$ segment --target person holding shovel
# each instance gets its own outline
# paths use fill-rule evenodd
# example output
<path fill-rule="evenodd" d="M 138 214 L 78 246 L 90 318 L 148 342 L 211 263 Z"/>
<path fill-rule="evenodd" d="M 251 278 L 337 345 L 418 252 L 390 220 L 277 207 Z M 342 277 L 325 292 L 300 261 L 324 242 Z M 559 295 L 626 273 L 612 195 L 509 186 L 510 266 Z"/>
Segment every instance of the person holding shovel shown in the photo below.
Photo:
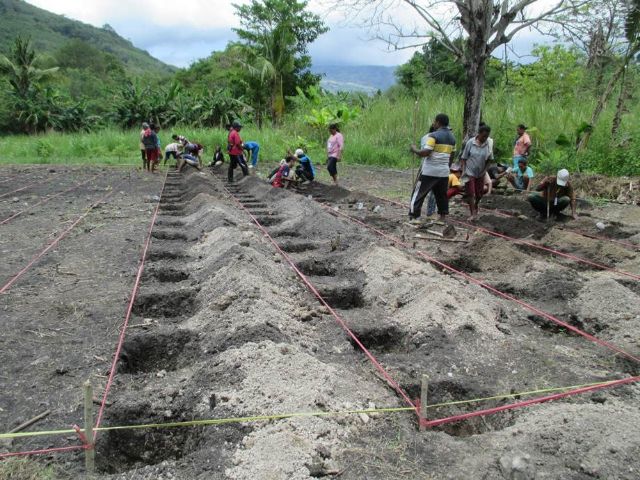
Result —
<path fill-rule="evenodd" d="M 433 123 L 434 131 L 425 135 L 421 140 L 421 146 L 419 150 L 415 145 L 411 145 L 410 151 L 423 159 L 420 174 L 416 181 L 410 201 L 409 219 L 411 223 L 420 223 L 421 209 L 427 194 L 433 190 L 440 220 L 444 222 L 448 211 L 448 202 L 447 195 L 449 175 L 449 169 L 454 157 L 456 140 L 449 126 L 449 118 L 446 114 L 440 113 L 435 118 Z"/>
<path fill-rule="evenodd" d="M 528 200 L 533 208 L 540 214 L 541 218 L 547 219 L 551 214 L 561 216 L 561 211 L 570 205 L 573 219 L 577 221 L 576 204 L 576 197 L 575 192 L 569 180 L 570 173 L 565 169 L 560 169 L 555 177 L 545 177 L 536 189 L 538 193 L 529 194 Z"/>

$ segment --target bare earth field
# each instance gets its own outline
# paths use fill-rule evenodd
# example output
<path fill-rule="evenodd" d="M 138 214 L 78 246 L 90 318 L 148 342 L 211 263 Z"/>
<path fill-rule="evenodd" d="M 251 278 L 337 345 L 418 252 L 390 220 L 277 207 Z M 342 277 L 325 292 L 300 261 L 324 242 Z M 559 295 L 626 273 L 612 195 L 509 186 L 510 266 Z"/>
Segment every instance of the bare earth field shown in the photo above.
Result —
<path fill-rule="evenodd" d="M 358 167 L 344 170 L 342 189 L 319 183 L 293 192 L 273 189 L 256 175 L 227 186 L 226 171 L 169 173 L 163 190 L 164 176 L 114 168 L 6 167 L 0 170 L 0 222 L 24 211 L 0 227 L 0 326 L 0 431 L 6 432 L 47 409 L 52 413 L 27 430 L 67 429 L 82 422 L 82 383 L 90 378 L 100 403 L 157 199 L 162 194 L 143 275 L 102 422 L 104 427 L 326 411 L 326 416 L 235 422 L 206 426 L 100 431 L 95 449 L 99 479 L 302 479 L 320 477 L 352 479 L 428 478 L 439 479 L 636 479 L 640 470 L 640 384 L 632 383 L 531 406 L 444 424 L 419 432 L 416 411 L 333 414 L 340 411 L 406 407 L 420 397 L 422 374 L 429 375 L 427 420 L 440 419 L 551 394 L 547 392 L 468 403 L 451 402 L 618 380 L 640 375 L 640 211 L 633 185 L 597 180 L 608 197 L 631 203 L 580 202 L 578 221 L 540 222 L 519 195 L 495 195 L 484 200 L 481 219 L 470 228 L 456 222 L 454 243 L 407 225 L 405 208 L 374 196 L 406 200 L 413 173 Z M 75 451 L 30 457 L 39 465 L 52 465 L 60 478 L 83 478 L 83 452 Z M 77 434 L 14 439 L 0 444 L 0 453 L 79 445 Z M 17 279 L 8 282 L 85 212 L 86 216 Z M 507 296 L 502 296 L 425 259 L 425 255 L 456 268 Z M 336 317 L 344 322 L 399 388 L 394 389 Z M 282 251 L 327 302 L 322 306 L 289 264 Z M 615 347 L 610 349 L 550 321 L 549 316 Z M 464 220 L 468 213 L 460 203 L 452 204 L 452 219 Z M 544 246 L 579 258 L 562 257 L 534 246 Z M 497 232 L 520 240 L 515 242 L 486 233 Z M 265 228 L 260 231 L 248 212 Z"/>

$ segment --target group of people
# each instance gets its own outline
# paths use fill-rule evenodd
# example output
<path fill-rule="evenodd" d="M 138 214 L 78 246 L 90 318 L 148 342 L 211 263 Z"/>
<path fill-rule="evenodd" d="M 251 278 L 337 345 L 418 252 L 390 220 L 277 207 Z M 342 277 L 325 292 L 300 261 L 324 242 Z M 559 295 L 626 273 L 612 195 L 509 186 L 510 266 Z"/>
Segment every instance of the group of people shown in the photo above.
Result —
<path fill-rule="evenodd" d="M 437 114 L 430 130 L 421 140 L 419 149 L 415 144 L 410 147 L 410 151 L 423 159 L 411 196 L 409 215 L 411 223 L 419 223 L 424 200 L 429 196 L 427 215 L 432 215 L 437 210 L 440 220 L 444 221 L 449 212 L 449 200 L 458 195 L 465 195 L 470 211 L 470 222 L 478 218 L 479 204 L 483 196 L 487 195 L 505 179 L 518 191 L 529 193 L 528 200 L 533 208 L 544 218 L 554 215 L 571 206 L 572 218 L 576 218 L 576 196 L 569 180 L 569 172 L 565 169 L 560 169 L 555 177 L 546 177 L 535 189 L 537 193 L 530 193 L 533 185 L 534 171 L 528 164 L 531 141 L 525 125 L 518 125 L 513 154 L 513 166 L 508 166 L 500 163 L 492 165 L 494 159 L 491 129 L 488 125 L 481 123 L 476 134 L 465 140 L 460 155 L 456 159 L 456 140 L 449 126 L 449 117 L 445 114 Z"/>
<path fill-rule="evenodd" d="M 423 159 L 411 196 L 409 214 L 410 222 L 419 222 L 424 201 L 428 196 L 427 217 L 437 211 L 442 221 L 449 212 L 449 201 L 458 194 L 465 197 L 470 209 L 470 222 L 477 219 L 481 199 L 500 186 L 503 180 L 509 183 L 515 190 L 529 194 L 527 198 L 533 208 L 546 218 L 563 210 L 570 206 L 572 217 L 576 218 L 576 196 L 569 180 L 569 172 L 563 168 L 553 177 L 545 177 L 532 194 L 535 174 L 528 161 L 532 143 L 525 124 L 518 125 L 514 145 L 512 166 L 494 162 L 493 143 L 490 126 L 480 122 L 478 131 L 465 140 L 460 154 L 456 159 L 456 140 L 449 125 L 449 117 L 442 113 L 436 116 L 428 133 L 422 137 L 419 149 L 415 144 L 410 147 L 410 151 Z M 287 188 L 292 185 L 315 181 L 316 170 L 309 156 L 300 148 L 293 153 L 289 150 L 286 156 L 268 176 L 269 182 L 276 188 Z M 260 145 L 254 141 L 244 142 L 241 137 L 242 123 L 235 121 L 228 125 L 227 152 L 229 156 L 228 181 L 233 183 L 235 170 L 239 167 L 245 177 L 258 164 Z M 204 146 L 179 135 L 172 135 L 173 142 L 165 148 L 164 164 L 172 157 L 177 161 L 178 172 L 188 165 L 201 170 Z M 154 172 L 161 157 L 161 145 L 158 127 L 150 123 L 143 123 L 140 135 L 140 146 L 144 169 Z M 343 136 L 337 124 L 331 124 L 328 130 L 326 168 L 334 183 L 338 185 L 338 164 L 342 158 L 345 144 Z M 211 167 L 218 167 L 226 161 L 221 147 L 216 146 Z"/>
<path fill-rule="evenodd" d="M 197 142 L 189 141 L 186 137 L 174 134 L 172 137 L 173 143 L 168 144 L 165 148 L 164 153 L 164 165 L 171 157 L 177 161 L 177 170 L 181 172 L 185 165 L 191 165 L 198 169 L 202 169 L 202 157 L 204 150 L 204 146 Z M 159 134 L 160 127 L 152 123 L 143 122 L 140 134 L 140 148 L 143 165 L 143 169 L 148 171 L 154 173 L 162 157 L 161 142 Z"/>

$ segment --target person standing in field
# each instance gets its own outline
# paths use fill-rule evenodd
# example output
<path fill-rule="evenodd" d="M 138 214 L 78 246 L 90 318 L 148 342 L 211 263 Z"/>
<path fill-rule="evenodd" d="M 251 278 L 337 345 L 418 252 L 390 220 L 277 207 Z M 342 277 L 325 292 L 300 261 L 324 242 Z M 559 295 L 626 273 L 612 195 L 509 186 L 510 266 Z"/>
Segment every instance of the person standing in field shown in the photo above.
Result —
<path fill-rule="evenodd" d="M 243 143 L 240 134 L 240 130 L 242 129 L 242 125 L 238 121 L 234 121 L 231 125 L 228 137 L 228 150 L 230 158 L 230 164 L 228 170 L 228 182 L 233 182 L 234 171 L 239 165 L 245 177 L 249 174 L 247 166 L 244 159 L 243 150 Z"/>
<path fill-rule="evenodd" d="M 251 164 L 248 165 L 248 167 L 253 169 L 257 166 L 260 147 L 258 143 L 254 141 L 248 141 L 243 144 L 243 149 L 247 151 L 247 154 L 251 153 Z"/>
<path fill-rule="evenodd" d="M 327 143 L 327 152 L 328 156 L 327 165 L 327 169 L 336 186 L 338 183 L 338 177 L 337 164 L 342 158 L 344 147 L 344 138 L 337 124 L 331 124 L 329 127 L 330 136 Z"/>
<path fill-rule="evenodd" d="M 158 162 L 158 139 L 157 135 L 155 131 L 155 125 L 151 124 L 144 132 L 142 138 L 142 142 L 145 148 L 146 164 L 147 170 L 151 172 L 155 172 L 155 167 Z"/>
<path fill-rule="evenodd" d="M 461 155 L 461 167 L 467 179 L 465 186 L 466 192 L 471 214 L 469 221 L 477 220 L 478 215 L 478 206 L 481 199 L 485 192 L 485 177 L 487 174 L 487 167 L 489 162 L 493 157 L 490 145 L 488 141 L 491 130 L 489 126 L 485 125 L 480 127 L 476 136 L 468 140 Z"/>
<path fill-rule="evenodd" d="M 556 176 L 545 177 L 536 189 L 538 193 L 533 193 L 529 195 L 528 200 L 533 208 L 545 219 L 552 215 L 558 216 L 567 206 L 571 205 L 571 215 L 574 220 L 577 220 L 576 205 L 577 204 L 575 192 L 569 180 L 570 173 L 565 168 L 558 171 Z"/>
<path fill-rule="evenodd" d="M 149 124 L 147 122 L 143 122 L 142 125 L 142 129 L 139 136 L 140 142 L 139 141 L 139 146 L 141 154 L 141 158 L 143 163 L 143 170 L 147 169 L 147 165 L 146 150 L 143 142 L 143 138 L 145 131 L 149 128 Z"/>
<path fill-rule="evenodd" d="M 515 140 L 513 154 L 513 170 L 517 170 L 519 160 L 522 159 L 528 160 L 529 152 L 531 145 L 531 141 L 530 137 L 526 131 L 527 127 L 523 124 L 519 124 L 517 128 L 517 136 Z"/>
<path fill-rule="evenodd" d="M 423 159 L 419 178 L 417 179 L 410 202 L 409 216 L 411 223 L 419 223 L 423 203 L 428 193 L 433 191 L 435 197 L 438 213 L 441 220 L 445 221 L 448 210 L 448 202 L 447 195 L 450 167 L 454 159 L 456 140 L 449 126 L 449 117 L 442 113 L 436 116 L 432 126 L 434 131 L 425 135 L 421 140 L 421 146 L 419 150 L 415 145 L 411 145 L 410 151 Z"/>

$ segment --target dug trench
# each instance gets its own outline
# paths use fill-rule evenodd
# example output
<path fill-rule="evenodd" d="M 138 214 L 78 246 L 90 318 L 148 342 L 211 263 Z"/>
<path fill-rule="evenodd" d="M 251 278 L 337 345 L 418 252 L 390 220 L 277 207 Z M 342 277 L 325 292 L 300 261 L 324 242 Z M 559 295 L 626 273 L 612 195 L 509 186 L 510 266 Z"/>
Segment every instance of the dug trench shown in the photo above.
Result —
<path fill-rule="evenodd" d="M 567 333 L 544 329 L 519 308 L 436 268 L 425 261 L 332 214 L 315 201 L 320 200 L 362 218 L 380 216 L 377 224 L 409 237 L 410 232 L 390 206 L 373 215 L 369 198 L 330 186 L 301 196 L 271 187 L 252 176 L 227 186 L 221 179 L 190 171 L 170 176 L 161 208 L 145 275 L 127 337 L 104 425 L 155 423 L 317 411 L 406 406 L 323 305 L 318 302 L 248 213 L 257 221 L 412 399 L 419 397 L 421 375 L 429 375 L 428 403 L 436 404 L 526 390 L 599 381 L 631 373 L 612 354 Z M 627 430 L 619 437 L 616 429 L 640 419 L 634 404 L 640 394 L 638 387 L 630 386 L 525 410 L 517 410 L 418 432 L 414 413 L 343 415 L 293 418 L 263 422 L 106 432 L 99 437 L 97 451 L 102 473 L 118 478 L 310 478 L 340 474 L 342 478 L 512 478 L 518 461 L 542 475 L 571 478 L 581 468 L 624 479 L 630 462 L 636 467 L 638 432 Z M 500 262 L 491 255 L 493 240 L 474 235 L 464 247 L 450 245 L 422 246 L 442 258 L 461 257 L 460 250 L 480 253 L 475 264 L 479 273 L 505 285 L 520 277 L 513 291 L 537 289 L 531 300 L 542 300 L 559 315 L 586 315 L 585 300 L 606 281 L 619 286 L 618 294 L 637 295 L 613 279 L 588 271 L 574 279 L 575 270 L 562 265 L 550 270 L 548 261 L 513 247 Z M 449 405 L 428 411 L 433 419 L 513 401 L 500 399 L 478 404 Z M 625 339 L 611 323 L 602 331 L 610 341 Z M 640 319 L 630 317 L 625 328 L 637 327 Z M 548 293 L 565 288 L 567 297 Z M 606 447 L 584 438 L 599 437 Z M 517 255 L 512 263 L 503 262 L 512 253 Z M 559 285 L 549 283 L 557 272 Z M 552 434 L 562 426 L 562 435 Z"/>

